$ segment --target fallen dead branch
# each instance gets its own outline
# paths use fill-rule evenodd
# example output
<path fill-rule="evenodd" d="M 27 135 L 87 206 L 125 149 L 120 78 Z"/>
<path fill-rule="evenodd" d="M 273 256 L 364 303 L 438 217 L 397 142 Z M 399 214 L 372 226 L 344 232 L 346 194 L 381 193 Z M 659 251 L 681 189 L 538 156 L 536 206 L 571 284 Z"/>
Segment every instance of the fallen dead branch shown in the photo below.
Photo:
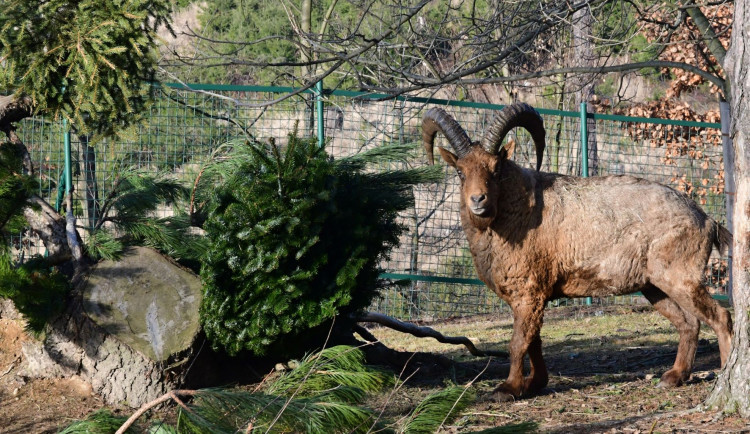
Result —
<path fill-rule="evenodd" d="M 156 399 L 143 405 L 129 418 L 125 422 L 116 432 L 115 434 L 122 434 L 135 423 L 136 420 L 149 410 L 169 400 L 172 400 L 187 411 L 191 411 L 188 408 L 179 397 L 182 396 L 193 396 L 199 391 L 193 390 L 184 390 L 176 389 L 168 392 Z"/>
<path fill-rule="evenodd" d="M 472 355 L 480 357 L 486 357 L 490 356 L 507 358 L 509 353 L 502 351 L 482 351 L 476 348 L 472 341 L 466 337 L 460 336 L 455 337 L 449 336 L 445 336 L 432 328 L 424 326 L 418 326 L 414 324 L 401 321 L 389 316 L 383 314 L 372 312 L 366 312 L 359 315 L 355 318 L 357 322 L 367 322 L 376 323 L 392 329 L 418 337 L 431 337 L 442 343 L 457 345 L 464 345 Z M 370 333 L 363 329 L 363 333 L 358 333 L 364 338 L 372 343 L 378 340 Z"/>

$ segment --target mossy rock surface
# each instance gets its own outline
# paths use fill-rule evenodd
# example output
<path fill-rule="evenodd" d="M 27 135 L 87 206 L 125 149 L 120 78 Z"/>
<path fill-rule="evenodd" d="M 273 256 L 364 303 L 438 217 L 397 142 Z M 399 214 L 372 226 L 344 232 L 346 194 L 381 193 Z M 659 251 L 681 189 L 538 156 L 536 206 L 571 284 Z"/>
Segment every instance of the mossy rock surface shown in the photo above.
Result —
<path fill-rule="evenodd" d="M 153 249 L 141 247 L 134 247 L 125 252 L 119 261 L 103 261 L 92 269 L 84 289 L 84 310 L 89 317 L 106 331 L 134 349 L 155 361 L 162 361 L 190 347 L 199 330 L 199 308 L 201 301 L 201 283 L 197 276 L 175 264 Z"/>

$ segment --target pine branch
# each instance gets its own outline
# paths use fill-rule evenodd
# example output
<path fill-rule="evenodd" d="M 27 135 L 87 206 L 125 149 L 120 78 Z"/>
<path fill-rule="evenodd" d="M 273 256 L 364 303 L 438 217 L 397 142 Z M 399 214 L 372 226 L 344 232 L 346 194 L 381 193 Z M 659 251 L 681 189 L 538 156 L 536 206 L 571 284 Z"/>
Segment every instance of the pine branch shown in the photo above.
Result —
<path fill-rule="evenodd" d="M 460 413 L 464 409 L 475 399 L 475 392 L 471 389 L 463 387 L 453 386 L 436 392 L 431 394 L 421 401 L 413 411 L 404 425 L 401 432 L 405 434 L 427 434 L 438 432 L 443 425 L 449 421 L 455 419 Z"/>

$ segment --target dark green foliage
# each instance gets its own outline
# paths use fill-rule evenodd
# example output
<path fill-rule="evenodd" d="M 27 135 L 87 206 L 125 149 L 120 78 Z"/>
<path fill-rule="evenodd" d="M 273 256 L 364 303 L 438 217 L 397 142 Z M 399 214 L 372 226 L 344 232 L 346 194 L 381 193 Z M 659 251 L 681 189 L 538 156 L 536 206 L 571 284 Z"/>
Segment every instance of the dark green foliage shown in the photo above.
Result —
<path fill-rule="evenodd" d="M 57 434 L 111 434 L 117 431 L 128 418 L 113 415 L 109 410 L 103 409 L 90 414 L 85 420 L 76 421 Z M 125 432 L 128 433 L 134 433 L 132 427 Z"/>
<path fill-rule="evenodd" d="M 274 395 L 231 391 L 215 391 L 205 390 L 196 396 L 191 406 L 192 412 L 182 412 L 181 418 L 185 421 L 179 428 L 179 432 L 207 433 L 232 433 L 240 432 L 252 421 L 256 432 L 266 432 L 272 426 L 271 432 L 288 433 L 336 433 L 365 432 L 373 424 L 374 418 L 371 412 L 366 409 L 344 403 L 315 398 L 288 399 Z"/>
<path fill-rule="evenodd" d="M 465 408 L 475 400 L 475 390 L 457 386 L 452 386 L 431 394 L 418 404 L 411 414 L 404 426 L 402 432 L 406 434 L 428 434 L 437 432 L 440 427 L 456 419 Z"/>
<path fill-rule="evenodd" d="M 179 409 L 178 424 L 176 428 L 163 423 L 152 424 L 148 432 L 153 434 L 198 433 L 276 432 L 281 433 L 351 433 L 384 432 L 388 433 L 433 432 L 439 427 L 456 419 L 473 398 L 474 390 L 455 386 L 433 393 L 417 406 L 406 420 L 379 419 L 382 412 L 368 407 L 365 399 L 376 393 L 394 393 L 387 390 L 394 385 L 394 375 L 363 365 L 364 355 L 360 349 L 346 346 L 336 346 L 304 358 L 295 369 L 278 377 L 267 379 L 256 391 L 208 389 L 199 390 L 188 403 L 189 411 Z M 107 412 L 98 412 L 86 419 L 98 423 L 86 425 L 79 421 L 62 432 L 68 434 L 82 432 L 80 428 L 89 426 L 92 432 L 115 432 L 115 424 L 107 425 L 111 431 L 95 431 L 104 427 L 103 423 L 114 422 L 115 418 Z"/>
<path fill-rule="evenodd" d="M 40 111 L 49 113 L 55 118 L 63 117 L 72 122 L 80 132 L 94 132 L 99 136 L 120 133 L 140 120 L 140 114 L 151 98 L 149 81 L 155 80 L 157 65 L 155 30 L 160 26 L 167 26 L 172 2 L 161 0 L 5 0 L 0 10 L 0 57 L 4 66 L 0 69 L 0 88 L 31 96 Z"/>
<path fill-rule="evenodd" d="M 125 246 L 122 241 L 109 231 L 103 230 L 96 230 L 91 232 L 90 236 L 87 239 L 85 245 L 86 252 L 90 258 L 97 260 L 101 259 L 108 260 L 118 260 L 124 250 Z"/>
<path fill-rule="evenodd" d="M 69 286 L 67 279 L 60 273 L 50 270 L 43 260 L 34 260 L 18 266 L 13 265 L 10 255 L 6 252 L 0 255 L 0 297 L 12 300 L 14 305 L 27 321 L 27 327 L 33 332 L 38 333 L 42 331 L 49 320 L 53 318 L 62 311 Z"/>
<path fill-rule="evenodd" d="M 129 245 L 150 246 L 175 259 L 189 263 L 197 261 L 203 256 L 206 248 L 205 239 L 191 232 L 191 221 L 185 213 L 180 213 L 167 217 L 158 217 L 159 210 L 187 200 L 188 192 L 184 186 L 166 176 L 155 175 L 127 168 L 120 170 L 109 195 L 102 203 L 101 216 L 94 231 L 87 241 L 87 252 L 92 258 L 117 259 L 123 248 Z M 105 223 L 112 223 L 116 234 L 103 229 Z"/>
<path fill-rule="evenodd" d="M 364 171 L 368 161 L 403 159 L 408 153 L 406 147 L 386 147 L 348 159 L 333 160 L 311 140 L 303 140 L 291 134 L 286 148 L 256 143 L 247 145 L 250 152 L 239 153 L 247 158 L 224 183 L 213 191 L 212 207 L 204 227 L 211 244 L 201 273 L 205 290 L 201 313 L 204 330 L 214 346 L 233 354 L 246 350 L 262 355 L 275 343 L 274 350 L 304 351 L 322 346 L 322 339 L 298 338 L 300 334 L 320 325 L 326 331 L 331 320 L 341 313 L 338 325 L 343 325 L 347 314 L 366 308 L 378 292 L 379 263 L 397 243 L 404 228 L 395 222 L 398 212 L 412 205 L 411 184 L 437 179 L 439 172 L 433 169 L 375 172 Z"/>
<path fill-rule="evenodd" d="M 196 432 L 229 433 L 242 432 L 252 420 L 254 432 L 346 433 L 353 432 L 367 432 L 375 422 L 375 415 L 371 410 L 355 405 L 362 403 L 367 394 L 378 392 L 393 384 L 393 376 L 363 365 L 364 356 L 360 350 L 352 347 L 339 346 L 326 349 L 317 354 L 306 358 L 293 371 L 274 380 L 262 392 L 254 393 L 238 391 L 205 390 L 200 392 L 190 406 L 191 412 L 181 412 L 180 432 Z"/>
<path fill-rule="evenodd" d="M 22 174 L 22 160 L 15 146 L 0 143 L 0 238 L 4 238 L 7 233 L 19 233 L 26 225 L 21 213 L 29 194 L 37 188 L 37 184 L 33 178 Z M 0 250 L 6 247 L 8 242 L 2 242 Z"/>
<path fill-rule="evenodd" d="M 366 394 L 379 391 L 394 384 L 394 379 L 392 375 L 365 366 L 364 354 L 360 349 L 346 346 L 336 346 L 307 357 L 293 370 L 274 381 L 267 389 L 267 393 L 286 396 L 308 397 L 325 395 L 326 399 L 349 403 L 362 402 Z"/>

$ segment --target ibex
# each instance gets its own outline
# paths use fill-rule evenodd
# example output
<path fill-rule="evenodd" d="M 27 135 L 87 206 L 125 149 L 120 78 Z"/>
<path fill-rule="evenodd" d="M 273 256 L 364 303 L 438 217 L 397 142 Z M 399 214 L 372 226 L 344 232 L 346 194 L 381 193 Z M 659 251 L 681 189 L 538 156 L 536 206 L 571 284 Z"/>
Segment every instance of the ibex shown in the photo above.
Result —
<path fill-rule="evenodd" d="M 692 200 L 682 193 L 655 182 L 624 175 L 583 178 L 540 172 L 545 142 L 543 123 L 537 111 L 527 104 L 517 103 L 500 110 L 480 142 L 472 142 L 462 127 L 441 108 L 432 108 L 425 113 L 422 125 L 424 143 L 431 165 L 433 161 L 433 145 L 437 131 L 445 135 L 453 152 L 439 148 L 442 158 L 456 170 L 460 179 L 460 216 L 479 278 L 511 307 L 514 319 L 513 334 L 509 345 L 510 371 L 507 380 L 495 389 L 496 398 L 503 399 L 533 394 L 548 385 L 548 373 L 543 359 L 540 335 L 545 303 L 563 297 L 598 297 L 629 294 L 639 291 L 678 329 L 680 339 L 674 367 L 662 375 L 660 385 L 677 387 L 689 378 L 694 361 L 699 333 L 699 321 L 705 321 L 717 334 L 722 365 L 726 362 L 730 349 L 732 325 L 730 314 L 711 297 L 703 283 L 703 274 L 713 246 L 721 250 L 731 243 L 731 233 L 710 217 Z M 527 129 L 535 144 L 537 161 L 536 170 L 522 168 L 511 160 L 512 149 L 500 146 L 506 134 L 517 126 Z M 522 376 L 524 354 L 529 356 L 531 368 L 528 377 Z"/>

